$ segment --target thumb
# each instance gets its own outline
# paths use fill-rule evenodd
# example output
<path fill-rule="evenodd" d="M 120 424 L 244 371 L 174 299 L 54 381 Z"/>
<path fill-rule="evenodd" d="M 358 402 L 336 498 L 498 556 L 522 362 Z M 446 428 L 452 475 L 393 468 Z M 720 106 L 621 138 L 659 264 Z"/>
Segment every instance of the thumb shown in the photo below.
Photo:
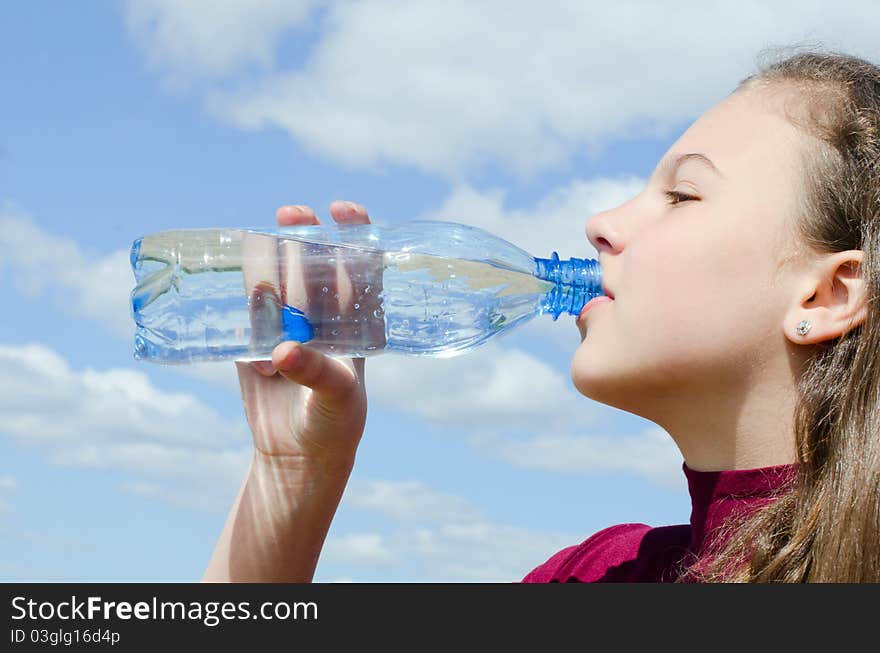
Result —
<path fill-rule="evenodd" d="M 314 349 L 295 341 L 285 341 L 276 346 L 272 355 L 272 364 L 282 376 L 296 383 L 310 388 L 327 399 L 336 399 L 344 397 L 352 392 L 358 384 L 358 379 L 354 371 L 345 365 L 342 361 L 329 357 Z"/>

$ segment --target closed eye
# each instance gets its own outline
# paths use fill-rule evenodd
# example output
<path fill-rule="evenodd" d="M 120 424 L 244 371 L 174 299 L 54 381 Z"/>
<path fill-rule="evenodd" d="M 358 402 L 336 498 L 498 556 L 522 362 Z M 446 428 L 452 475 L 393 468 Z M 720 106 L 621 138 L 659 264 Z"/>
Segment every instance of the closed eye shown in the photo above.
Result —
<path fill-rule="evenodd" d="M 699 201 L 699 198 L 683 193 L 673 190 L 668 190 L 664 192 L 664 193 L 667 198 L 668 203 L 672 205 L 678 204 L 682 202 L 691 201 Z"/>

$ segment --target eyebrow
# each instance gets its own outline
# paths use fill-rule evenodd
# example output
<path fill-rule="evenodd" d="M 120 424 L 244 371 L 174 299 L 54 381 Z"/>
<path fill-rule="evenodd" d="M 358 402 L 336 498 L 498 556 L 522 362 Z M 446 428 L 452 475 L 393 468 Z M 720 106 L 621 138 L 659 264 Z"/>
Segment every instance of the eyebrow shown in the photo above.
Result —
<path fill-rule="evenodd" d="M 701 153 L 687 153 L 679 156 L 674 159 L 668 160 L 659 167 L 658 173 L 672 173 L 687 161 L 694 160 L 702 163 L 716 174 L 723 179 L 724 175 L 707 156 Z"/>

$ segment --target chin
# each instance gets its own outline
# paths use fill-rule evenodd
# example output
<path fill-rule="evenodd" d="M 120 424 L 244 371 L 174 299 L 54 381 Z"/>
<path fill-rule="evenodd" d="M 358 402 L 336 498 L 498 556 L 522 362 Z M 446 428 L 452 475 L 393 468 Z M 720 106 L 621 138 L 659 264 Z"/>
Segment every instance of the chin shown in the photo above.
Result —
<path fill-rule="evenodd" d="M 600 401 L 599 396 L 603 393 L 603 389 L 608 387 L 610 380 L 605 372 L 605 366 L 600 356 L 595 353 L 582 343 L 573 356 L 570 366 L 570 377 L 576 389 L 586 397 Z"/>
<path fill-rule="evenodd" d="M 596 372 L 586 373 L 582 369 L 576 370 L 573 365 L 571 372 L 571 378 L 575 387 L 581 395 L 595 402 L 617 409 L 636 414 L 640 414 L 640 407 L 632 402 L 641 394 L 633 391 L 634 385 L 631 381 L 624 378 L 619 375 L 610 374 L 604 375 Z"/>
<path fill-rule="evenodd" d="M 643 379 L 639 376 L 640 370 L 626 367 L 626 361 L 612 359 L 610 350 L 601 351 L 583 344 L 576 351 L 570 366 L 570 377 L 573 384 L 580 394 L 594 401 L 624 410 L 631 410 L 633 399 L 640 394 L 638 390 Z"/>
<path fill-rule="evenodd" d="M 574 385 L 580 394 L 590 399 L 604 403 L 607 403 L 607 383 L 603 382 L 603 379 L 599 378 L 594 375 L 587 375 L 572 373 L 571 378 Z"/>

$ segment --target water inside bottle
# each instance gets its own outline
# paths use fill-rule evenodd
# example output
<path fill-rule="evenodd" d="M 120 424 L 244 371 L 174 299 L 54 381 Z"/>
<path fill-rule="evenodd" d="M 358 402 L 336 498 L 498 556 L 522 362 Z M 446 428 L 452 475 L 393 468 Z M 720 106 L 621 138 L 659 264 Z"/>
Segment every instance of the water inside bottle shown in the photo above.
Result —
<path fill-rule="evenodd" d="M 204 230 L 195 236 L 190 232 L 163 232 L 160 238 L 147 237 L 134 244 L 131 260 L 138 284 L 132 293 L 132 311 L 136 322 L 135 357 L 169 363 L 224 359 L 263 360 L 270 358 L 273 347 L 284 340 L 297 340 L 335 356 L 367 356 L 385 351 L 432 356 L 452 356 L 480 345 L 484 340 L 533 316 L 553 284 L 521 270 L 513 270 L 493 261 L 475 261 L 400 251 L 390 252 L 298 241 L 288 237 L 227 230 Z"/>
<path fill-rule="evenodd" d="M 489 261 L 476 261 L 401 252 L 387 253 L 384 280 L 386 293 L 385 306 L 389 344 L 397 351 L 440 356 L 450 356 L 477 346 L 499 331 L 509 329 L 524 320 L 533 317 L 542 297 L 553 288 L 553 284 L 521 271 L 510 269 Z"/>

